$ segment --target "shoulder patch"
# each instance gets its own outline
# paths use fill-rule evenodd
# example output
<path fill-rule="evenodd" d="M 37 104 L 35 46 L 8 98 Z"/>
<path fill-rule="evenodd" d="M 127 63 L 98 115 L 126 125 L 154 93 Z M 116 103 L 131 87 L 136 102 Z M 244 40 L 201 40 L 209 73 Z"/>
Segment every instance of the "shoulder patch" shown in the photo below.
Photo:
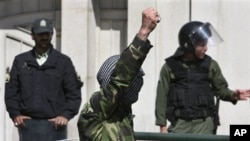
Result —
<path fill-rule="evenodd" d="M 10 79 L 10 76 L 9 67 L 7 67 L 6 70 L 5 83 L 9 83 Z"/>

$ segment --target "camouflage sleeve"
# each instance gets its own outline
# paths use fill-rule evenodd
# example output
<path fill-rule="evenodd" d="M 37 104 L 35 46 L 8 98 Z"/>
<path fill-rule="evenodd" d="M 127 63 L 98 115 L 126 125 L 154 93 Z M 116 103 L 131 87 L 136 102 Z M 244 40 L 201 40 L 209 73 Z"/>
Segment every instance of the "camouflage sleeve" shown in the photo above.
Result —
<path fill-rule="evenodd" d="M 105 119 L 109 117 L 113 112 L 116 108 L 119 103 L 119 99 L 131 82 L 136 75 L 142 64 L 147 54 L 152 46 L 151 46 L 149 41 L 146 42 L 141 40 L 137 37 L 135 37 L 133 41 L 121 54 L 121 56 L 119 60 L 116 64 L 116 66 L 111 76 L 111 80 L 107 86 L 100 90 L 99 94 L 96 94 L 91 97 L 90 102 L 91 106 L 96 114 L 102 119 Z"/>

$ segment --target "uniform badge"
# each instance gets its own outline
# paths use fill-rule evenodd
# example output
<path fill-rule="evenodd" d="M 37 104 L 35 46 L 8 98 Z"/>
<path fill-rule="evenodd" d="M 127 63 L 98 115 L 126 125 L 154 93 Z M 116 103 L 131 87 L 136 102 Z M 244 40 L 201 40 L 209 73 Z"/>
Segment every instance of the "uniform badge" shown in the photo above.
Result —
<path fill-rule="evenodd" d="M 8 66 L 6 69 L 6 72 L 5 83 L 9 83 L 10 79 L 10 75 L 9 68 Z"/>
<path fill-rule="evenodd" d="M 43 19 L 40 23 L 40 27 L 46 27 L 47 25 L 46 26 L 46 21 L 44 20 Z"/>

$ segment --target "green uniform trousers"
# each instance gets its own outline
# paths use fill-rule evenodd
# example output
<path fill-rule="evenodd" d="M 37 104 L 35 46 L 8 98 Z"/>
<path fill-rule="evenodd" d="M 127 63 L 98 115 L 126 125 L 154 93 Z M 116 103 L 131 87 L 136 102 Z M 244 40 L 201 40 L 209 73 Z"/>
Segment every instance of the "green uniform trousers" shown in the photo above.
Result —
<path fill-rule="evenodd" d="M 168 129 L 169 133 L 186 133 L 203 134 L 213 134 L 214 126 L 214 125 L 213 121 L 211 117 L 208 117 L 204 119 L 197 119 L 188 121 L 180 119 L 177 120 L 175 125 L 170 125 Z"/>

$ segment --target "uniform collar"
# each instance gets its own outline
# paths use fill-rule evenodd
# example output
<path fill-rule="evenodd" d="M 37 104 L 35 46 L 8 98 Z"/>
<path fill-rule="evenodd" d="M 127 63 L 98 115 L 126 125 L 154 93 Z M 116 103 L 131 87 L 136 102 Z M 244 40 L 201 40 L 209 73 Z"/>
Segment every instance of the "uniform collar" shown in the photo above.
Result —
<path fill-rule="evenodd" d="M 43 67 L 51 67 L 56 65 L 54 64 L 56 64 L 59 52 L 57 51 L 52 47 L 47 51 L 48 59 L 47 57 L 47 61 L 43 64 Z M 30 55 L 26 58 L 26 62 L 29 64 L 34 66 L 38 66 L 37 62 L 36 61 L 37 54 L 35 50 L 35 49 L 34 47 L 31 51 Z"/>
<path fill-rule="evenodd" d="M 41 54 L 39 54 L 35 51 L 36 58 L 38 58 L 38 59 L 43 57 L 48 58 L 49 53 L 51 49 L 48 49 L 47 51 Z"/>

